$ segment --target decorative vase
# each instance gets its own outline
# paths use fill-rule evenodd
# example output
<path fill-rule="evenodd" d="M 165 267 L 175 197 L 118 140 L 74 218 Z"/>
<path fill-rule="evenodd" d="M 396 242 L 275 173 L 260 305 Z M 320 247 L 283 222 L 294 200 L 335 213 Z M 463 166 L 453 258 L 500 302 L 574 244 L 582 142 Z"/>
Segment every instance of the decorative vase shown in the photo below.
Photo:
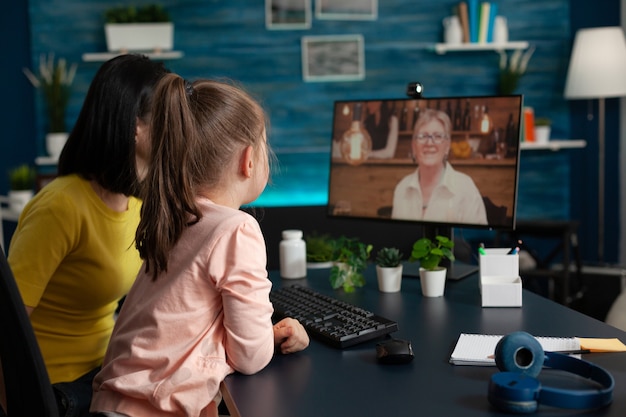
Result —
<path fill-rule="evenodd" d="M 401 288 L 401 284 L 402 276 L 403 265 L 399 265 L 395 267 L 381 267 L 377 265 L 376 267 L 379 290 L 382 292 L 388 293 L 399 292 Z"/>
<path fill-rule="evenodd" d="M 34 195 L 33 190 L 10 190 L 8 194 L 9 200 L 9 206 L 10 210 L 16 213 L 20 213 L 26 205 Z"/>
<path fill-rule="evenodd" d="M 447 270 L 443 267 L 438 267 L 434 270 L 427 270 L 423 268 L 420 268 L 420 277 L 422 293 L 424 297 L 439 297 L 443 296 L 445 287 Z"/>
<path fill-rule="evenodd" d="M 58 159 L 65 144 L 69 136 L 68 132 L 56 132 L 46 134 L 46 149 L 48 153 L 51 158 Z"/>

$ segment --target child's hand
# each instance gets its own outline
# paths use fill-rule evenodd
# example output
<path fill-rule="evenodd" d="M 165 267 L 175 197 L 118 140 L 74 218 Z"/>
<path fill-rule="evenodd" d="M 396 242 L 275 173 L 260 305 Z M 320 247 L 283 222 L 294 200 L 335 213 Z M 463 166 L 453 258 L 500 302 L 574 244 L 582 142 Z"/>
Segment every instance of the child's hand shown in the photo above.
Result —
<path fill-rule="evenodd" d="M 292 318 L 285 318 L 273 326 L 275 347 L 283 354 L 298 352 L 306 348 L 309 343 L 309 338 L 303 326 L 296 320 Z"/>

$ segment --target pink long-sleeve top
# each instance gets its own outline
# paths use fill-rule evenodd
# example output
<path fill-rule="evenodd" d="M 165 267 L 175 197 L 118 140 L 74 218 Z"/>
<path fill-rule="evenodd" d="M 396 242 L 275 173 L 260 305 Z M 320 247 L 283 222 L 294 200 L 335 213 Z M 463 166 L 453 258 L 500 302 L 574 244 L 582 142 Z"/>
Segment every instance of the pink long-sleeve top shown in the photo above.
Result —
<path fill-rule="evenodd" d="M 271 317 L 273 309 L 269 299 L 271 284 L 267 277 L 265 242 L 257 221 L 245 212 L 217 205 L 208 200 L 199 200 L 203 216 L 200 222 L 187 229 L 169 256 L 167 272 L 159 275 L 156 281 L 142 269 L 124 304 L 116 323 L 101 372 L 95 378 L 92 411 L 111 411 L 135 417 L 148 416 L 216 416 L 220 382 L 235 370 L 249 375 L 265 367 L 272 358 L 274 347 Z"/>

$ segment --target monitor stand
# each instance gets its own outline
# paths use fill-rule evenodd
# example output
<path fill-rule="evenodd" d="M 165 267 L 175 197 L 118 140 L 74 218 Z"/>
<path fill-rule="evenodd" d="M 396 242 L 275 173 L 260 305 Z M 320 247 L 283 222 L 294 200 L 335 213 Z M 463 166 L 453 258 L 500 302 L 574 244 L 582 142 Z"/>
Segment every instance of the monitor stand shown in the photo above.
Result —
<path fill-rule="evenodd" d="M 462 279 L 478 272 L 479 268 L 477 265 L 472 265 L 458 261 L 454 261 L 446 265 L 447 270 L 446 279 L 455 281 Z M 419 278 L 419 262 L 403 262 L 403 276 Z"/>

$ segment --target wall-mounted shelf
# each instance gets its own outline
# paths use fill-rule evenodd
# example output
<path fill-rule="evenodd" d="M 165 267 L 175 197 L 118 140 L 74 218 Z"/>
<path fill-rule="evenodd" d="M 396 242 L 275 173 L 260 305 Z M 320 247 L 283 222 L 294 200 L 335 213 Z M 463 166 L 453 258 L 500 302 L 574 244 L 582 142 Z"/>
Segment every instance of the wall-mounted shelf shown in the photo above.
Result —
<path fill-rule="evenodd" d="M 58 158 L 56 158 L 48 156 L 39 156 L 35 158 L 35 164 L 39 166 L 54 165 L 58 164 Z"/>
<path fill-rule="evenodd" d="M 444 54 L 448 52 L 480 51 L 499 51 L 506 50 L 527 49 L 530 44 L 526 41 L 514 41 L 516 42 L 498 43 L 467 43 L 457 44 L 437 43 L 432 46 L 432 49 L 438 54 Z"/>
<path fill-rule="evenodd" d="M 520 142 L 520 150 L 548 150 L 557 151 L 561 149 L 565 149 L 584 148 L 586 145 L 586 141 L 577 139 L 578 140 L 551 140 L 546 143 L 526 142 Z"/>
<path fill-rule="evenodd" d="M 160 52 L 137 52 L 145 55 L 151 59 L 156 60 L 170 60 L 179 59 L 183 57 L 184 53 L 180 51 L 164 51 Z M 120 55 L 122 55 L 125 53 L 113 52 L 101 52 L 99 53 L 84 53 L 82 56 L 83 61 L 88 62 L 103 62 L 113 58 Z"/>

